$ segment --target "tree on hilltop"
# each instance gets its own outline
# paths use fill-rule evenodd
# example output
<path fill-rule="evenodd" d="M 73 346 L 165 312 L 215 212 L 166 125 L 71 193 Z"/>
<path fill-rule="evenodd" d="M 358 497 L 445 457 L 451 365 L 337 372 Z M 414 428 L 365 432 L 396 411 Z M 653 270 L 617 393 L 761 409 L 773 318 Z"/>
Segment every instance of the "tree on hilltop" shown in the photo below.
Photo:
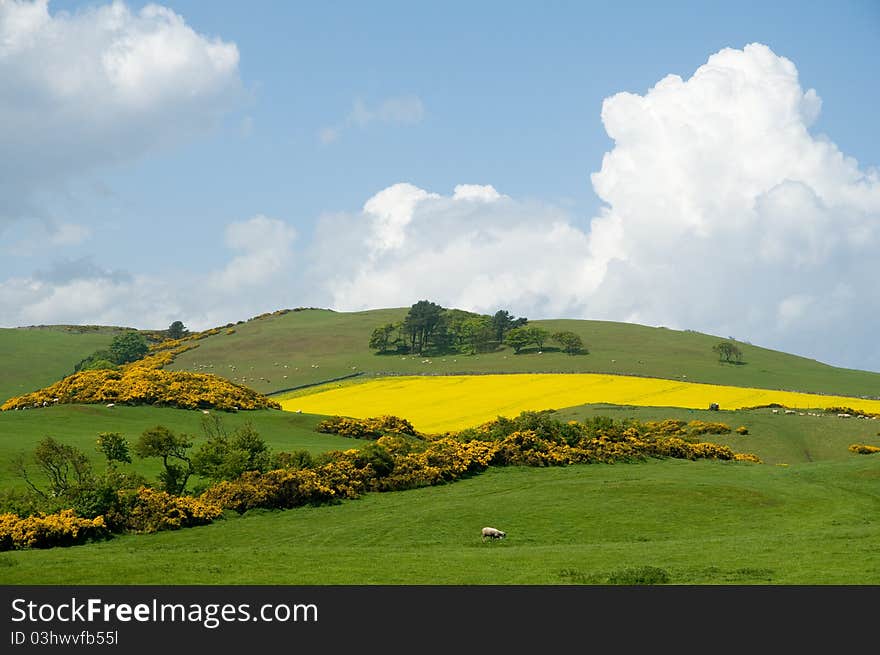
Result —
<path fill-rule="evenodd" d="M 412 305 L 403 323 L 403 330 L 410 343 L 410 352 L 420 353 L 428 347 L 430 340 L 440 323 L 444 310 L 442 306 L 426 300 L 421 300 Z"/>
<path fill-rule="evenodd" d="M 172 322 L 167 331 L 167 337 L 170 339 L 179 339 L 186 335 L 189 332 L 184 325 L 182 321 L 177 320 Z"/>

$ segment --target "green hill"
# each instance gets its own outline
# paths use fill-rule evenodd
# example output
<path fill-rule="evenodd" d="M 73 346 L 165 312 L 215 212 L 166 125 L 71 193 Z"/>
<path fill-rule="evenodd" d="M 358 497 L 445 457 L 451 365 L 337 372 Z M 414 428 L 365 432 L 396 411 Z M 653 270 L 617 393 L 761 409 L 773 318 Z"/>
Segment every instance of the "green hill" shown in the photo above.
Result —
<path fill-rule="evenodd" d="M 738 342 L 743 354 L 742 364 L 721 363 L 711 348 L 723 338 L 691 331 L 682 331 L 615 322 L 584 320 L 538 320 L 528 323 L 552 331 L 572 330 L 582 338 L 590 354 L 570 356 L 549 346 L 540 353 L 534 350 L 516 355 L 510 347 L 476 355 L 447 354 L 428 357 L 393 354 L 378 355 L 367 347 L 372 329 L 402 319 L 409 309 L 398 308 L 345 313 L 316 309 L 271 314 L 242 323 L 201 340 L 198 347 L 179 356 L 169 369 L 216 373 L 267 394 L 357 374 L 367 375 L 541 372 L 617 373 L 740 386 L 854 396 L 880 397 L 880 373 L 839 368 L 802 357 Z"/>
<path fill-rule="evenodd" d="M 123 328 L 99 326 L 67 326 L 59 325 L 21 328 L 0 328 L 0 404 L 8 398 L 37 390 L 50 384 L 73 372 L 75 365 L 96 350 L 107 348 L 115 335 Z"/>

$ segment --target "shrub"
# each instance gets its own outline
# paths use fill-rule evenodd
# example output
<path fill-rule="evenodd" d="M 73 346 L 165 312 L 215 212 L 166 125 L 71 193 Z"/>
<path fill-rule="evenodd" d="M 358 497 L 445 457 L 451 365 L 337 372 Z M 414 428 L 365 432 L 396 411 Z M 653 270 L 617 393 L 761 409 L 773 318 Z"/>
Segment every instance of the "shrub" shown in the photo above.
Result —
<path fill-rule="evenodd" d="M 315 428 L 318 432 L 335 434 L 354 438 L 369 439 L 377 439 L 385 435 L 392 434 L 416 436 L 417 432 L 414 427 L 407 420 L 394 416 L 385 416 L 362 419 L 337 416 L 319 422 Z"/>
<path fill-rule="evenodd" d="M 848 449 L 851 452 L 858 454 L 872 454 L 880 452 L 880 447 L 873 446 L 865 444 L 851 444 Z"/>
<path fill-rule="evenodd" d="M 91 519 L 77 517 L 72 509 L 66 509 L 54 514 L 39 514 L 22 518 L 14 514 L 0 514 L 0 550 L 6 550 L 32 548 L 49 548 L 57 546 L 68 546 L 105 538 L 110 535 L 102 516 Z"/>
<path fill-rule="evenodd" d="M 749 430 L 745 426 L 741 426 L 736 429 L 737 433 L 741 435 L 745 435 L 749 434 Z"/>
<path fill-rule="evenodd" d="M 138 533 L 149 533 L 207 524 L 222 516 L 222 508 L 218 505 L 202 498 L 196 498 L 185 496 L 174 496 L 164 491 L 159 491 L 144 486 L 135 491 L 125 494 L 126 506 L 124 529 Z"/>

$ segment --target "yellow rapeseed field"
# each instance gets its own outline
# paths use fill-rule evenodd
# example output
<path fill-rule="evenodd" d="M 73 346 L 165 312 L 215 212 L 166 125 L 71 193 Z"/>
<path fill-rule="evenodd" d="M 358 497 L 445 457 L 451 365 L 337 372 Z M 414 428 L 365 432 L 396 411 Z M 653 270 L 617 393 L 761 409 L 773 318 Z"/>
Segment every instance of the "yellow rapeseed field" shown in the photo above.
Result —
<path fill-rule="evenodd" d="M 590 403 L 601 403 L 705 409 L 712 403 L 718 403 L 721 409 L 736 409 L 777 403 L 790 408 L 814 409 L 830 407 L 847 407 L 870 413 L 880 412 L 880 401 L 854 398 L 685 382 L 627 376 L 594 374 L 502 374 L 504 375 L 390 377 L 323 390 L 316 388 L 316 393 L 279 400 L 283 410 L 364 418 L 389 414 L 407 418 L 419 431 L 440 432 L 474 426 L 501 415 L 511 417 L 527 410 L 556 409 Z"/>

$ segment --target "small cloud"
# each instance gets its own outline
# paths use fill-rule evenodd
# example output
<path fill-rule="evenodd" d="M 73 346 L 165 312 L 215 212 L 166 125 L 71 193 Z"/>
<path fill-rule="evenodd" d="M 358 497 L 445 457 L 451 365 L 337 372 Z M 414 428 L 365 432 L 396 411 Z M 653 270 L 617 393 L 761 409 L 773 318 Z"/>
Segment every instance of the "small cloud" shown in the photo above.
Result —
<path fill-rule="evenodd" d="M 54 232 L 50 237 L 51 244 L 57 246 L 64 246 L 77 245 L 83 242 L 90 236 L 91 232 L 87 227 L 81 225 L 69 223 L 65 223 L 57 226 Z"/>
<path fill-rule="evenodd" d="M 65 284 L 79 280 L 101 280 L 116 283 L 126 282 L 131 279 L 131 275 L 124 271 L 117 271 L 105 269 L 96 264 L 91 256 L 74 259 L 62 259 L 54 262 L 49 269 L 35 272 L 33 276 L 34 280 L 55 285 Z"/>
<path fill-rule="evenodd" d="M 345 130 L 354 127 L 364 129 L 375 123 L 380 123 L 392 125 L 413 125 L 421 122 L 425 114 L 424 106 L 420 98 L 410 94 L 387 98 L 374 107 L 370 107 L 360 98 L 356 98 L 352 108 L 345 120 L 335 126 L 323 127 L 318 134 L 321 143 L 327 144 L 337 141 Z"/>
<path fill-rule="evenodd" d="M 240 133 L 242 137 L 247 138 L 253 135 L 254 129 L 254 122 L 253 117 L 248 115 L 242 118 L 240 125 Z"/>
<path fill-rule="evenodd" d="M 340 132 L 339 128 L 326 127 L 319 131 L 319 138 L 323 144 L 328 144 L 336 141 L 339 137 Z"/>

